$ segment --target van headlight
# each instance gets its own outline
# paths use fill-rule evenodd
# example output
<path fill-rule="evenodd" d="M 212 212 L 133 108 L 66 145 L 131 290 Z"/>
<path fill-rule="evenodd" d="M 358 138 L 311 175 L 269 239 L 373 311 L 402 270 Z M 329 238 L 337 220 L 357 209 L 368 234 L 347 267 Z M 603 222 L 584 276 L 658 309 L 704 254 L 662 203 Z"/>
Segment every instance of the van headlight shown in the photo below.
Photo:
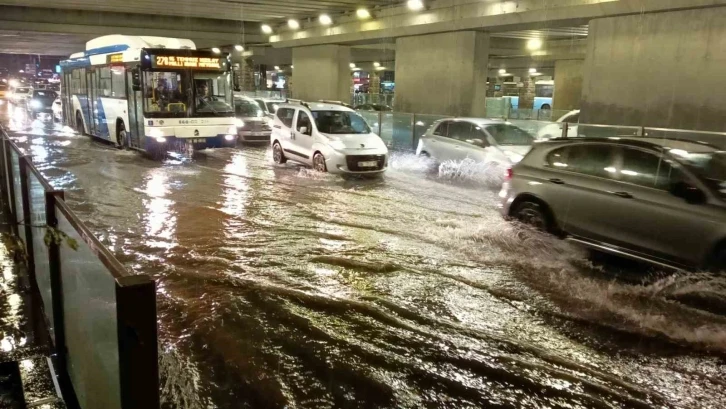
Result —
<path fill-rule="evenodd" d="M 343 141 L 338 139 L 334 140 L 329 141 L 328 145 L 333 149 L 336 150 L 342 150 L 346 148 L 346 147 Z"/>

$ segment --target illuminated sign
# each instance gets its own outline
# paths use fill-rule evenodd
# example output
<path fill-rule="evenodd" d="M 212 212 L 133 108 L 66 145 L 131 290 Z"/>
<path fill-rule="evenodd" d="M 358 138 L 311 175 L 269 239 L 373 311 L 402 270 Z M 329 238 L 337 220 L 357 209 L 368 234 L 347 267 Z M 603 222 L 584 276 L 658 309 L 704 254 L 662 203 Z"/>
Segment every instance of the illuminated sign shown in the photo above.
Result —
<path fill-rule="evenodd" d="M 201 69 L 211 69 L 218 70 L 222 69 L 222 60 L 218 57 L 198 57 L 176 56 L 164 56 L 154 55 L 152 58 L 152 68 L 178 68 Z"/>
<path fill-rule="evenodd" d="M 123 62 L 123 54 L 121 53 L 117 53 L 119 54 L 111 54 L 107 56 L 107 63 L 119 63 Z"/>

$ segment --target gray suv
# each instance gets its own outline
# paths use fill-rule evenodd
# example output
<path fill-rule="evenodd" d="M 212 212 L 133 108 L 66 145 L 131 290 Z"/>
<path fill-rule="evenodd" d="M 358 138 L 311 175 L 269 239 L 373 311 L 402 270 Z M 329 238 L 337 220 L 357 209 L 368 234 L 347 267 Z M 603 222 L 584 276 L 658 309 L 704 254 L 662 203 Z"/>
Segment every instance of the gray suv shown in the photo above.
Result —
<path fill-rule="evenodd" d="M 702 143 L 665 139 L 641 138 L 584 138 L 554 140 L 537 143 L 525 158 L 511 169 L 501 191 L 503 216 L 514 218 L 598 250 L 668 266 L 726 270 L 726 152 Z"/>

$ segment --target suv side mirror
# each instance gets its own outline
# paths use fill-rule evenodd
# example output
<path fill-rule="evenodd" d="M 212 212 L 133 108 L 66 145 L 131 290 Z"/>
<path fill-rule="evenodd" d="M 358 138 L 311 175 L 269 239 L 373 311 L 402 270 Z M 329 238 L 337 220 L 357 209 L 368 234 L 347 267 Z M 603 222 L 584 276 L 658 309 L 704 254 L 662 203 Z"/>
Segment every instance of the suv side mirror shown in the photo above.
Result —
<path fill-rule="evenodd" d="M 700 204 L 706 202 L 706 196 L 704 192 L 698 188 L 684 181 L 677 181 L 671 185 L 669 190 L 671 194 L 677 197 L 684 199 L 687 203 L 692 204 Z"/>
<path fill-rule="evenodd" d="M 141 89 L 141 76 L 139 67 L 134 67 L 131 72 L 132 82 L 132 89 L 135 91 L 140 91 Z"/>

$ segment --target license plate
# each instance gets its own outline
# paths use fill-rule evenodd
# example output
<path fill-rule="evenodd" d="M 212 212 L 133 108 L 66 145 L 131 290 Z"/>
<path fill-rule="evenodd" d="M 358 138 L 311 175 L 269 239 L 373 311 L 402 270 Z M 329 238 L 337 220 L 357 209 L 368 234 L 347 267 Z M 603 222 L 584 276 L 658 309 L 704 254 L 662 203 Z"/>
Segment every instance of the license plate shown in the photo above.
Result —
<path fill-rule="evenodd" d="M 358 162 L 358 166 L 361 167 L 377 167 L 378 164 L 377 161 L 360 161 L 362 162 Z"/>
<path fill-rule="evenodd" d="M 204 139 L 198 138 L 200 139 L 191 139 L 191 143 L 204 143 L 207 141 Z"/>

